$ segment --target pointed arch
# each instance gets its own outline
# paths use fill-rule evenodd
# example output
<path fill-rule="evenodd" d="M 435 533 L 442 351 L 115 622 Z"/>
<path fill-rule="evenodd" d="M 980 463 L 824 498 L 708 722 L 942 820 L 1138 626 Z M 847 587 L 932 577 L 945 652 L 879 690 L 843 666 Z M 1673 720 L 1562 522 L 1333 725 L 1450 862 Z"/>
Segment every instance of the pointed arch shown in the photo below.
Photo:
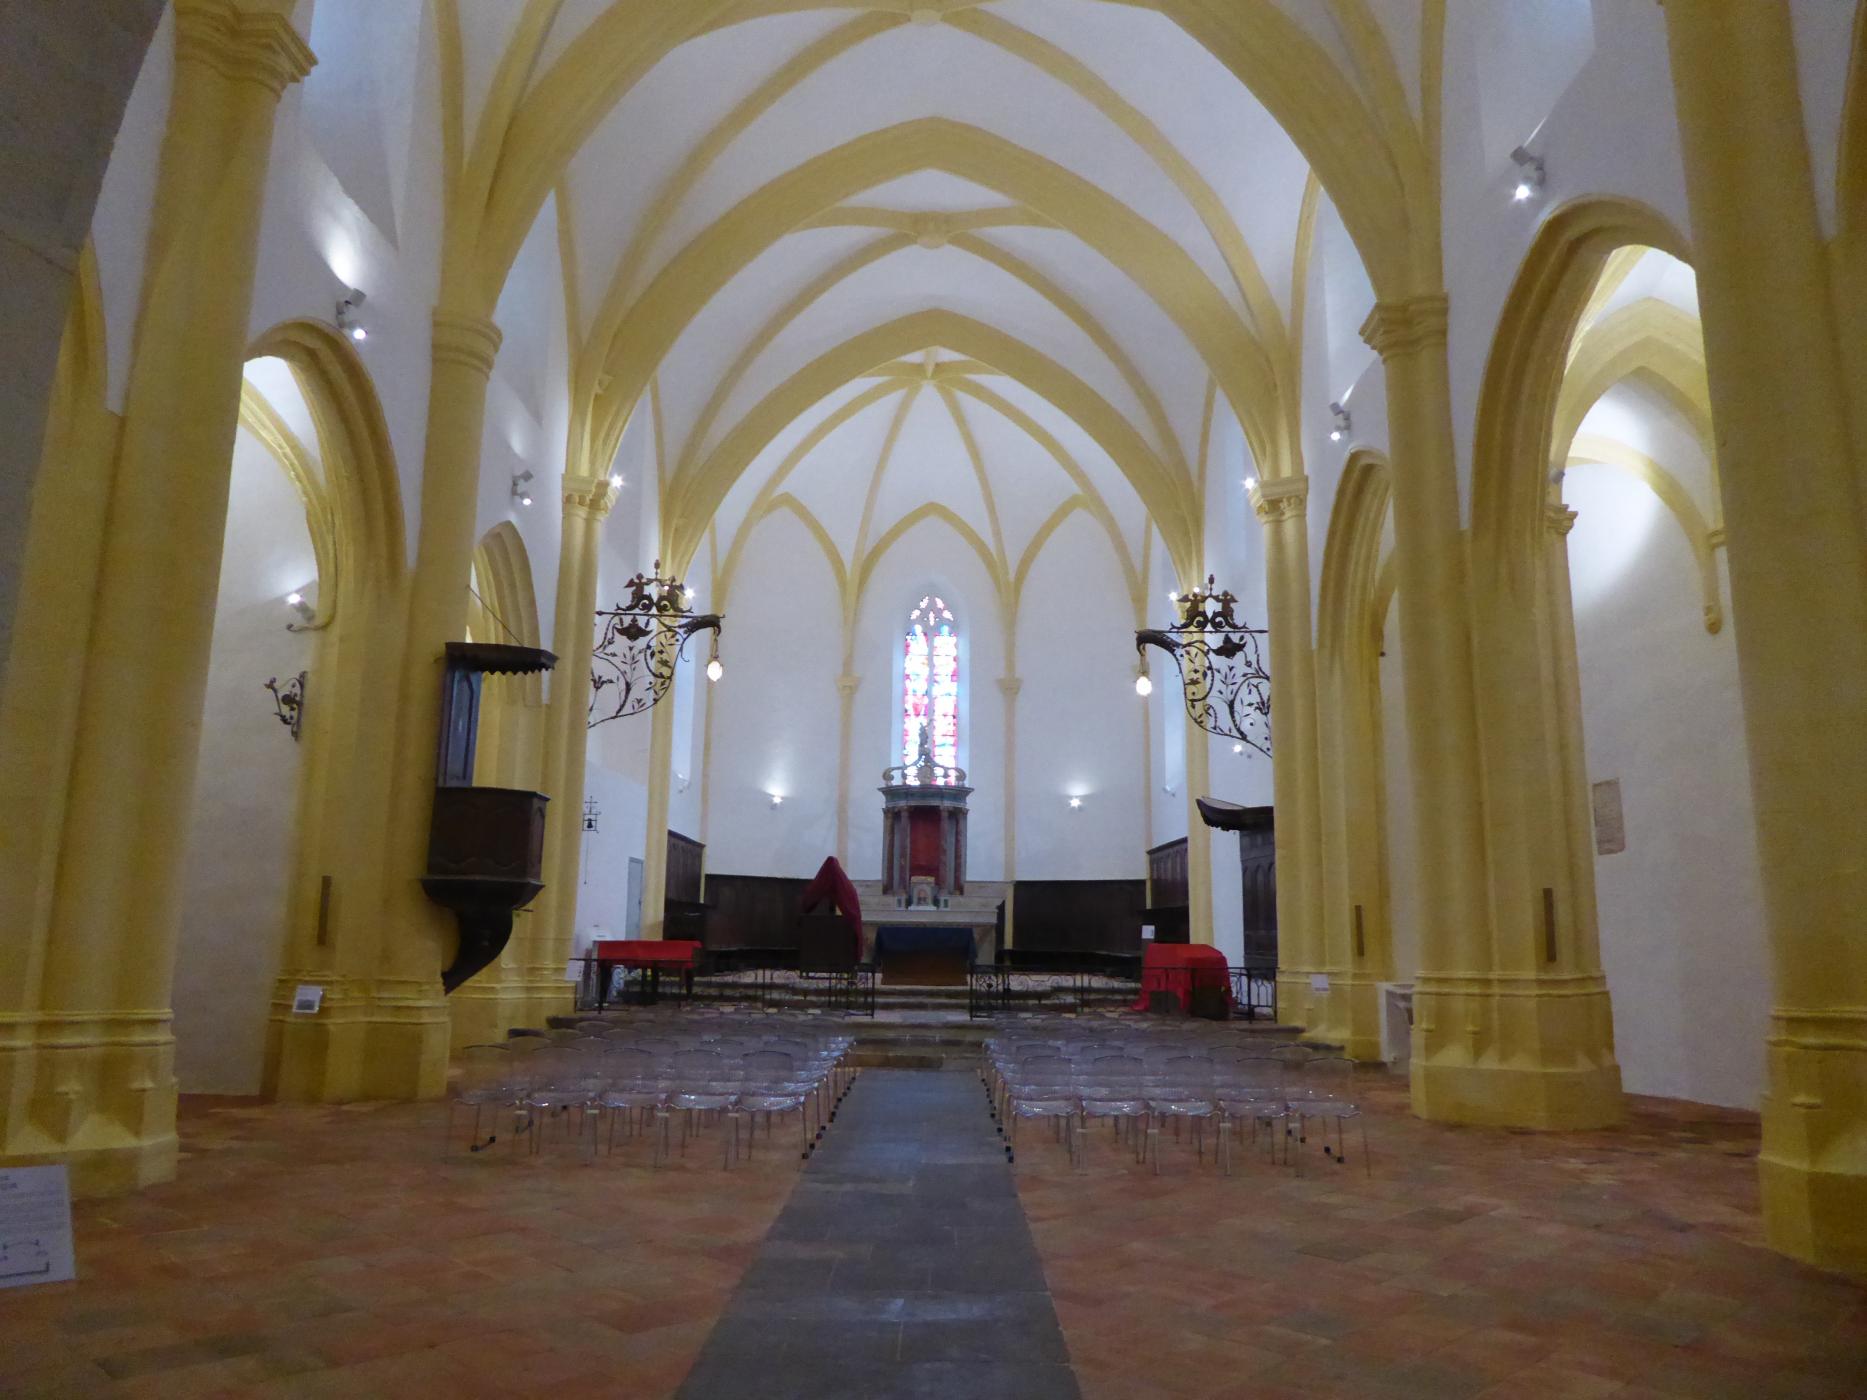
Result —
<path fill-rule="evenodd" d="M 1322 660 L 1363 661 L 1379 651 L 1385 607 L 1380 588 L 1381 546 L 1391 498 L 1391 473 L 1385 457 L 1371 450 L 1360 449 L 1351 453 L 1336 492 L 1323 554 L 1318 611 L 1318 653 Z"/>
<path fill-rule="evenodd" d="M 615 441 L 644 385 L 691 320 L 757 256 L 806 219 L 868 188 L 923 170 L 938 170 L 978 184 L 1037 209 L 1123 271 L 1179 326 L 1219 381 L 1267 474 L 1290 460 L 1278 430 L 1278 368 L 1196 261 L 1171 237 L 1106 191 L 1043 156 L 978 127 L 944 118 L 924 118 L 865 134 L 800 164 L 753 192 L 692 240 L 628 307 L 613 285 L 586 341 L 575 398 L 592 402 L 597 448 Z"/>
<path fill-rule="evenodd" d="M 726 492 L 766 445 L 802 412 L 870 368 L 935 345 L 978 359 L 1024 384 L 1077 422 L 1123 471 L 1159 527 L 1182 576 L 1192 577 L 1197 556 L 1199 509 L 1188 479 L 1163 465 L 1132 425 L 1089 386 L 1036 350 L 1001 331 L 950 311 L 928 311 L 907 316 L 860 334 L 802 368 L 753 408 L 703 461 L 671 482 L 664 508 L 664 558 L 684 568 Z"/>
<path fill-rule="evenodd" d="M 512 522 L 504 519 L 490 528 L 477 544 L 473 560 L 473 571 L 480 584 L 476 602 L 491 624 L 484 639 L 537 649 L 543 646 L 532 565 L 522 536 Z M 516 680 L 520 702 L 533 707 L 544 703 L 543 676 L 536 673 L 524 676 L 500 678 L 508 682 Z"/>
<path fill-rule="evenodd" d="M 1702 617 L 1707 632 L 1715 635 L 1722 629 L 1723 617 L 1720 582 L 1714 555 L 1714 532 L 1688 490 L 1672 473 L 1651 457 L 1617 441 L 1587 434 L 1576 436 L 1566 459 L 1565 468 L 1596 467 L 1611 469 L 1639 480 L 1664 504 L 1685 537 L 1692 554 L 1701 595 Z"/>
<path fill-rule="evenodd" d="M 1481 388 L 1473 450 L 1472 527 L 1474 565 L 1485 586 L 1501 581 L 1504 572 L 1535 566 L 1548 501 L 1556 416 L 1571 343 L 1609 256 L 1618 248 L 1633 245 L 1656 248 L 1689 263 L 1687 240 L 1660 214 L 1645 204 L 1618 197 L 1593 197 L 1559 207 L 1545 221 L 1524 258 L 1498 321 Z"/>
<path fill-rule="evenodd" d="M 1150 0 L 1149 4 L 1201 45 L 1260 102 L 1308 160 L 1339 209 L 1379 298 L 1392 299 L 1438 288 L 1436 208 L 1419 132 L 1409 117 L 1391 141 L 1349 77 L 1308 31 L 1274 4 L 1239 4 L 1232 0 Z M 460 179 L 461 197 L 450 200 L 449 238 L 455 249 L 449 283 L 469 309 L 487 315 L 547 194 L 601 121 L 646 73 L 683 43 L 715 30 L 765 16 L 819 7 L 824 0 L 634 0 L 612 5 L 581 32 L 517 104 L 498 141 L 477 145 Z M 869 8 L 869 0 L 831 0 L 845 8 Z"/>
<path fill-rule="evenodd" d="M 1580 335 L 1566 369 L 1558 399 L 1551 441 L 1551 461 L 1563 461 L 1584 417 L 1603 393 L 1620 381 L 1634 375 L 1653 385 L 1690 424 L 1715 472 L 1715 442 L 1701 328 L 1697 319 L 1674 305 L 1652 298 L 1644 298 L 1603 319 Z"/>

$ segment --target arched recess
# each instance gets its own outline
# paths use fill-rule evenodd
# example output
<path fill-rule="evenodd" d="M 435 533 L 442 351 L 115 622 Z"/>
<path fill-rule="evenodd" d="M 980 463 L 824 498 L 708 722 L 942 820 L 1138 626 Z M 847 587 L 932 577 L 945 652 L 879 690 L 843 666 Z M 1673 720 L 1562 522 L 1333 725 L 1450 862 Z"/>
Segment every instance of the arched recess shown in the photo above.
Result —
<path fill-rule="evenodd" d="M 1702 619 L 1707 632 L 1716 635 L 1723 627 L 1723 611 L 1720 581 L 1714 555 L 1714 531 L 1684 485 L 1667 469 L 1647 455 L 1611 439 L 1582 434 L 1573 440 L 1565 469 L 1600 468 L 1616 470 L 1640 480 L 1664 504 L 1685 537 L 1694 560 L 1701 597 Z"/>
<path fill-rule="evenodd" d="M 296 838 L 286 915 L 285 948 L 267 1032 L 264 1091 L 279 1098 L 336 1099 L 397 1096 L 407 1090 L 380 1077 L 369 1047 L 372 1026 L 395 1019 L 394 949 L 385 946 L 380 909 L 389 880 L 385 826 L 392 776 L 398 767 L 397 694 L 406 582 L 403 521 L 396 464 L 381 407 L 365 366 L 340 332 L 319 323 L 293 320 L 266 331 L 249 347 L 248 358 L 276 357 L 290 365 L 316 432 L 334 575 L 319 580 L 321 628 L 306 690 Z M 292 988 L 305 981 L 325 985 L 324 1014 L 315 1020 L 290 1015 Z"/>
<path fill-rule="evenodd" d="M 1357 450 L 1349 456 L 1336 494 L 1323 555 L 1318 613 L 1317 674 L 1320 729 L 1325 967 L 1344 969 L 1347 1053 L 1364 1061 L 1381 1059 L 1379 984 L 1395 977 L 1389 893 L 1382 704 L 1379 657 L 1386 600 L 1381 589 L 1381 550 L 1391 495 L 1391 471 L 1384 457 L 1370 450 Z"/>
<path fill-rule="evenodd" d="M 1211 280 L 1181 246 L 1140 214 L 1073 172 L 990 131 L 944 118 L 926 118 L 868 133 L 801 163 L 747 196 L 695 238 L 664 267 L 634 304 L 624 306 L 620 286 L 613 287 L 594 318 L 581 361 L 574 399 L 591 404 L 590 461 L 607 460 L 650 376 L 688 324 L 752 260 L 799 224 L 867 189 L 925 170 L 941 171 L 983 186 L 1037 210 L 1124 271 L 1188 337 L 1225 393 L 1266 475 L 1284 475 L 1292 458 L 1282 435 L 1278 368 Z"/>
<path fill-rule="evenodd" d="M 1697 319 L 1671 304 L 1647 297 L 1578 332 L 1560 390 L 1551 440 L 1551 462 L 1564 463 L 1584 418 L 1601 396 L 1618 383 L 1630 379 L 1653 388 L 1690 425 L 1706 458 L 1711 475 L 1713 520 L 1722 522 L 1716 447 L 1701 331 Z"/>
<path fill-rule="evenodd" d="M 1567 203 L 1548 216 L 1526 254 L 1500 316 L 1481 387 L 1473 449 L 1471 562 L 1476 586 L 1474 639 L 1485 761 L 1491 880 L 1498 927 L 1497 965 L 1575 979 L 1571 1022 L 1555 1033 L 1576 1064 L 1593 1070 L 1600 1086 L 1614 1081 L 1611 1014 L 1600 968 L 1592 826 L 1582 742 L 1580 696 L 1567 564 L 1568 516 L 1558 500 L 1554 435 L 1571 344 L 1611 255 L 1620 247 L 1650 247 L 1690 262 L 1685 238 L 1651 207 L 1619 197 L 1597 197 Z"/>
<path fill-rule="evenodd" d="M 473 640 L 538 648 L 542 646 L 533 572 L 523 539 L 511 520 L 495 524 L 478 542 L 472 563 L 473 593 L 469 606 L 469 630 Z M 476 751 L 476 781 L 488 786 L 535 787 L 540 779 L 544 685 L 541 673 L 522 676 L 487 676 L 484 681 L 480 731 Z"/>
<path fill-rule="evenodd" d="M 724 496 L 768 442 L 804 412 L 843 385 L 877 366 L 937 345 L 985 363 L 1042 396 L 1082 427 L 1127 477 L 1161 531 L 1180 578 L 1193 578 L 1197 572 L 1200 511 L 1191 481 L 1163 464 L 1132 425 L 1087 384 L 1036 350 L 1004 332 L 953 312 L 935 310 L 913 314 L 857 335 L 797 371 L 748 412 L 703 461 L 670 482 L 663 516 L 664 556 L 677 570 L 689 564 Z"/>

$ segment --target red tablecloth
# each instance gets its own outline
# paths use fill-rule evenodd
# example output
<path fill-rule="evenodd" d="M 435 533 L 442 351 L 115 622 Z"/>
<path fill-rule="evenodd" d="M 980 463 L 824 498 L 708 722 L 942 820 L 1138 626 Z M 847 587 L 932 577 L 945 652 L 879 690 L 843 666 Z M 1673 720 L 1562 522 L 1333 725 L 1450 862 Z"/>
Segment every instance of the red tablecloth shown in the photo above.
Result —
<path fill-rule="evenodd" d="M 685 940 L 596 940 L 592 956 L 602 964 L 642 968 L 649 967 L 668 967 L 691 968 L 703 945 L 699 941 Z"/>
<path fill-rule="evenodd" d="M 1166 992 L 1177 998 L 1182 1012 L 1191 1013 L 1191 992 L 1197 987 L 1220 989 L 1230 1005 L 1231 991 L 1228 961 L 1218 949 L 1207 945 L 1149 943 L 1144 950 L 1140 996 L 1132 1010 L 1148 1010 L 1153 993 Z"/>

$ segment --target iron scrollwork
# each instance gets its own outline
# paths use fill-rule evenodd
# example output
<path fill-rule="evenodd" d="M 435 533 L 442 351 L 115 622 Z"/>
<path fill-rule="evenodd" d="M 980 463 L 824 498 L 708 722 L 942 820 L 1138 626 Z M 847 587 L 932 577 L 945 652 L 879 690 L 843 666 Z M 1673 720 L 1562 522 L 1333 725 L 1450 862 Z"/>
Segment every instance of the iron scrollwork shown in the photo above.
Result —
<path fill-rule="evenodd" d="M 262 685 L 272 694 L 277 718 L 281 724 L 286 726 L 295 742 L 300 739 L 303 721 L 306 684 L 309 672 L 302 671 L 281 685 L 277 677 L 270 678 Z"/>
<path fill-rule="evenodd" d="M 1268 631 L 1241 623 L 1236 618 L 1237 599 L 1230 591 L 1217 591 L 1215 578 L 1209 575 L 1206 586 L 1175 599 L 1180 615 L 1177 625 L 1164 629 L 1143 629 L 1136 632 L 1136 648 L 1145 661 L 1145 647 L 1154 646 L 1172 655 L 1181 678 L 1187 712 L 1195 724 L 1212 734 L 1247 744 L 1267 756 L 1271 753 L 1270 715 L 1271 687 L 1263 653 Z"/>
<path fill-rule="evenodd" d="M 677 579 L 660 575 L 661 561 L 656 559 L 653 575 L 637 574 L 628 581 L 629 601 L 611 609 L 596 612 L 603 631 L 593 653 L 588 725 L 593 728 L 601 723 L 641 713 L 653 707 L 667 693 L 688 640 L 699 631 L 713 632 L 713 649 L 709 664 L 709 678 L 717 678 L 719 636 L 723 619 L 720 614 L 693 614 L 691 607 L 692 592 Z"/>

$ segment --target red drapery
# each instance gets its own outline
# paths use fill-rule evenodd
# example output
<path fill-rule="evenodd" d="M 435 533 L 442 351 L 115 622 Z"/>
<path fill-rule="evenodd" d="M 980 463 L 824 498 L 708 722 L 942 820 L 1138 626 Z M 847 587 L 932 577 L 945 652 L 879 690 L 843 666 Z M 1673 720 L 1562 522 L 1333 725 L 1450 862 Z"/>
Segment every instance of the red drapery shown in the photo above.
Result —
<path fill-rule="evenodd" d="M 799 913 L 808 913 L 827 902 L 833 905 L 841 915 L 850 932 L 853 945 L 859 952 L 861 945 L 862 917 L 857 892 L 836 858 L 827 857 L 800 897 Z"/>

